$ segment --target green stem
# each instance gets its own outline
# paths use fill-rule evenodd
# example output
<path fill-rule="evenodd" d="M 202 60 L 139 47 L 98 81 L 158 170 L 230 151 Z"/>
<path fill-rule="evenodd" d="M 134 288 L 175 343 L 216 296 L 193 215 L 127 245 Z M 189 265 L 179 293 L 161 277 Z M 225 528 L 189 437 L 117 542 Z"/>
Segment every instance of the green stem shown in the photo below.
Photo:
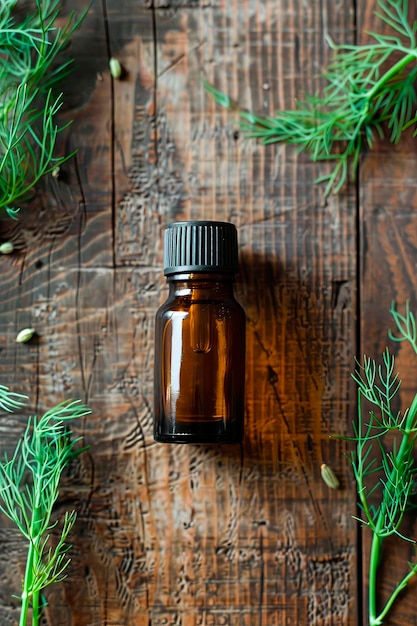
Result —
<path fill-rule="evenodd" d="M 360 117 L 357 122 L 353 132 L 353 136 L 352 140 L 356 142 L 363 132 L 363 128 L 373 101 L 379 93 L 391 79 L 401 72 L 410 63 L 414 61 L 415 63 L 417 56 L 417 49 L 407 54 L 388 69 L 366 94 L 365 98 L 366 104 Z"/>
<path fill-rule="evenodd" d="M 41 536 L 39 532 L 39 526 L 42 521 L 42 513 L 41 508 L 38 504 L 34 509 L 31 524 L 31 529 L 29 535 L 31 538 L 29 544 L 25 572 L 21 597 L 22 605 L 19 626 L 27 626 L 29 607 L 32 606 L 32 626 L 38 626 L 40 617 L 40 591 L 34 588 L 34 571 L 36 571 L 39 563 Z"/>
<path fill-rule="evenodd" d="M 397 597 L 406 586 L 411 579 L 417 572 L 417 565 L 412 568 L 412 569 L 402 580 L 391 595 L 386 604 L 384 608 L 380 613 L 377 619 L 378 621 L 374 622 L 375 626 L 383 623 L 383 621 L 391 608 Z"/>
<path fill-rule="evenodd" d="M 368 590 L 369 614 L 369 622 L 370 626 L 376 626 L 382 624 L 377 613 L 376 601 L 377 595 L 377 574 L 381 551 L 382 541 L 377 533 L 379 529 L 375 528 L 372 538 L 372 540 L 369 563 Z M 382 517 L 378 520 L 378 524 L 381 525 Z"/>
<path fill-rule="evenodd" d="M 369 103 L 370 103 L 383 87 L 393 78 L 398 74 L 411 62 L 416 60 L 417 56 L 417 48 L 414 51 L 407 54 L 388 69 L 369 91 L 367 94 L 367 99 Z"/>
<path fill-rule="evenodd" d="M 41 612 L 40 603 L 40 590 L 35 590 L 32 594 L 32 626 L 38 626 L 40 622 L 40 610 Z"/>
<path fill-rule="evenodd" d="M 381 558 L 381 554 L 383 542 L 382 532 L 385 516 L 385 511 L 384 502 L 387 498 L 383 498 L 378 517 L 373 532 L 369 563 L 368 598 L 369 605 L 368 609 L 370 626 L 380 626 L 401 590 L 406 586 L 408 582 L 417 571 L 417 565 L 398 583 L 382 611 L 377 615 L 377 580 L 378 568 Z M 403 435 L 398 453 L 398 459 L 405 455 L 410 455 L 410 433 L 406 430 Z M 395 468 L 383 489 L 389 491 L 389 485 L 394 484 L 395 474 Z M 410 411 L 407 426 L 411 426 L 410 421 L 414 420 L 414 412 Z"/>
<path fill-rule="evenodd" d="M 21 597 L 22 602 L 20 615 L 19 626 L 27 626 L 27 623 L 29 608 L 31 604 L 31 597 L 32 595 L 29 590 L 30 590 L 33 578 L 33 567 L 34 561 L 35 547 L 32 540 L 30 541 L 28 549 L 25 572 L 23 583 L 23 587 Z"/>

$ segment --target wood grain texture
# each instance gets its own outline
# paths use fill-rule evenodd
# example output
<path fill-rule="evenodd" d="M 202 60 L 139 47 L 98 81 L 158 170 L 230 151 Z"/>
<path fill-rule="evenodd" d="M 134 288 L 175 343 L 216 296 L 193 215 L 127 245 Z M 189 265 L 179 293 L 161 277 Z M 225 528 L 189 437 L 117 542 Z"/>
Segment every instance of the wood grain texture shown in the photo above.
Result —
<path fill-rule="evenodd" d="M 360 179 L 360 255 L 361 351 L 379 360 L 387 345 L 394 354 L 402 384 L 397 403 L 398 410 L 405 410 L 410 404 L 416 392 L 417 360 L 411 348 L 404 344 L 393 344 L 388 337 L 388 330 L 393 328 L 393 320 L 388 312 L 394 300 L 399 311 L 405 313 L 405 302 L 409 300 L 411 311 L 417 311 L 417 243 L 417 220 L 415 210 L 417 199 L 417 185 L 415 173 L 417 150 L 416 142 L 409 132 L 395 148 L 387 141 L 380 143 L 363 158 Z M 397 539 L 390 541 L 386 547 L 380 581 L 380 603 L 389 596 L 397 583 L 408 571 L 408 562 L 415 560 L 415 549 L 413 545 Z M 386 622 L 387 626 L 397 626 L 403 624 L 415 626 L 417 622 L 415 595 L 417 581 L 413 580 L 400 598 Z M 376 19 L 367 3 L 362 3 L 359 15 L 359 26 L 366 31 L 382 30 L 381 21 Z M 414 511 L 406 517 L 404 529 L 405 535 L 415 539 L 417 531 Z M 369 536 L 364 532 L 364 575 L 366 576 L 369 551 Z M 410 2 L 409 15 L 411 22 L 417 20 L 417 6 Z"/>
<path fill-rule="evenodd" d="M 355 396 L 349 376 L 356 352 L 357 206 L 354 184 L 326 201 L 314 178 L 325 172 L 327 164 L 313 165 L 303 156 L 284 146 L 264 147 L 241 135 L 235 117 L 217 107 L 201 86 L 201 75 L 247 107 L 263 115 L 293 104 L 295 98 L 318 88 L 330 52 L 325 38 L 353 42 L 355 20 L 350 0 L 306 2 L 300 0 L 140 2 L 133 0 L 95 0 L 70 50 L 76 61 L 73 77 L 67 82 L 65 119 L 75 119 L 62 142 L 62 149 L 79 149 L 59 181 L 49 180 L 17 224 L 2 224 L 2 235 L 16 241 L 17 255 L 0 258 L 2 360 L 0 364 L 0 381 L 32 396 L 30 411 L 40 411 L 68 397 L 80 397 L 92 407 L 92 415 L 74 427 L 91 448 L 73 466 L 63 482 L 59 511 L 74 507 L 80 512 L 72 537 L 72 562 L 67 581 L 48 590 L 44 626 L 285 626 L 289 625 L 360 626 L 360 553 L 354 515 L 356 496 L 350 469 L 343 455 L 348 446 L 328 435 L 349 432 Z M 162 275 L 162 229 L 168 222 L 180 218 L 234 220 L 239 230 L 241 269 L 236 291 L 248 317 L 247 352 L 246 438 L 243 446 L 171 446 L 153 443 L 152 431 L 153 316 L 167 292 Z M 374 248 L 381 240 L 387 256 L 371 262 L 371 242 L 363 261 L 362 290 L 364 322 L 378 310 L 377 285 L 386 261 L 397 295 L 412 283 L 414 182 L 411 165 L 401 202 L 403 222 L 396 216 L 395 224 L 408 234 L 405 241 L 380 218 L 376 227 L 368 222 L 385 200 L 370 160 L 366 158 L 360 203 L 367 206 L 361 224 L 372 233 Z M 0 526 L 0 624 L 16 624 L 17 604 L 11 595 L 19 589 L 25 546 L 4 519 Z M 10 450 L 21 431 L 26 415 L 1 417 L 2 445 Z M 331 464 L 343 484 L 339 491 L 329 490 L 319 476 L 322 462 Z M 33 344 L 15 345 L 16 331 L 33 324 L 39 335 Z M 369 349 L 373 350 L 385 317 L 381 315 L 366 332 Z M 118 57 L 123 67 L 123 80 L 112 80 L 107 67 L 110 56 Z M 410 601 L 392 625 L 413 623 Z M 401 240 L 404 247 L 401 268 L 391 260 Z M 66 0 L 66 11 L 83 6 L 82 0 Z M 398 150 L 398 168 L 405 167 L 409 156 Z"/>

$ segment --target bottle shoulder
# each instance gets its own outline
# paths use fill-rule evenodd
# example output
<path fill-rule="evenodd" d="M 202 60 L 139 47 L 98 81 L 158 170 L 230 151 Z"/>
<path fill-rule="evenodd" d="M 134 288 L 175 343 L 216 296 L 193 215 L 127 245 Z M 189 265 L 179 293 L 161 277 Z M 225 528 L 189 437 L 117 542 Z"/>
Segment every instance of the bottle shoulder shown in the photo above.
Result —
<path fill-rule="evenodd" d="M 217 300 L 199 299 L 199 300 L 186 297 L 180 297 L 176 298 L 168 298 L 159 308 L 156 313 L 156 319 L 161 320 L 167 320 L 173 318 L 186 318 L 193 309 L 195 312 L 199 309 L 207 312 L 211 311 L 213 316 L 220 318 L 225 318 L 244 321 L 246 317 L 244 309 L 236 299 L 232 298 Z"/>

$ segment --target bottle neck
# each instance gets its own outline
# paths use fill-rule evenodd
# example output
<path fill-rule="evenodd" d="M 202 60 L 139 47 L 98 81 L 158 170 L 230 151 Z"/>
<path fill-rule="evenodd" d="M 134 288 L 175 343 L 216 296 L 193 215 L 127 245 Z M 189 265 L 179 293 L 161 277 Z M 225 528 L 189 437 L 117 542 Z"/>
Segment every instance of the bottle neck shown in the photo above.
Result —
<path fill-rule="evenodd" d="M 167 276 L 167 281 L 169 285 L 169 294 L 176 297 L 187 296 L 202 298 L 208 297 L 221 299 L 226 296 L 233 296 L 233 284 L 235 279 L 233 273 L 180 273 Z"/>

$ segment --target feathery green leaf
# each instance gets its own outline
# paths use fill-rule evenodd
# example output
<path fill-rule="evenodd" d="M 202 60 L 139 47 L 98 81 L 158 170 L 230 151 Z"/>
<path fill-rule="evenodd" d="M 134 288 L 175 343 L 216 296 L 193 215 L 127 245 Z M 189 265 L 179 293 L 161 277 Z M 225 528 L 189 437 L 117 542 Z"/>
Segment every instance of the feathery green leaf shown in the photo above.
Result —
<path fill-rule="evenodd" d="M 337 45 L 329 41 L 333 51 L 333 58 L 323 77 L 326 83 L 321 93 L 307 94 L 304 101 L 298 100 L 295 109 L 279 111 L 275 117 L 264 118 L 242 110 L 227 96 L 205 81 L 204 86 L 219 104 L 231 110 L 239 111 L 243 131 L 250 137 L 257 138 L 266 144 L 281 142 L 296 146 L 299 150 L 307 152 L 313 161 L 330 161 L 331 171 L 315 181 L 326 184 L 325 193 L 338 192 L 350 177 L 355 177 L 362 151 L 373 146 L 376 137 L 383 138 L 386 134 L 391 142 L 398 143 L 404 131 L 417 122 L 417 93 L 416 89 L 417 73 L 417 45 L 416 40 L 417 22 L 409 23 L 409 9 L 407 0 L 377 0 L 379 9 L 375 14 L 393 30 L 393 34 L 369 33 L 373 40 L 367 45 Z"/>
<path fill-rule="evenodd" d="M 32 609 L 32 626 L 38 626 L 41 606 L 40 592 L 48 585 L 63 579 L 69 562 L 67 555 L 69 548 L 67 537 L 76 519 L 75 511 L 65 514 L 57 544 L 51 540 L 51 530 L 57 527 L 57 522 L 52 521 L 53 509 L 59 495 L 59 485 L 62 473 L 72 460 L 85 449 L 78 446 L 79 438 L 72 438 L 67 425 L 68 421 L 86 416 L 91 411 L 79 401 L 68 401 L 60 404 L 49 410 L 40 418 L 36 416 L 29 418 L 22 438 L 17 444 L 12 456 L 5 455 L 0 465 L 0 511 L 13 522 L 28 542 L 28 552 L 21 596 L 22 607 L 19 626 L 26 626 L 30 605 Z M 4 405 L 7 411 L 19 407 L 22 396 L 10 392 L 6 388 L 0 387 Z"/>
<path fill-rule="evenodd" d="M 57 28 L 56 21 L 60 14 L 60 0 L 36 0 L 35 10 L 29 15 L 19 0 L 3 0 L 0 4 L 0 210 L 16 220 L 19 209 L 19 204 L 28 200 L 42 177 L 67 160 L 73 155 L 55 156 L 56 137 L 65 127 L 57 127 L 55 119 L 62 103 L 62 96 L 54 93 L 57 83 L 68 73 L 71 61 L 65 60 L 59 62 L 58 58 L 67 46 L 74 31 L 79 25 L 85 14 L 78 18 L 71 12 L 62 28 Z"/>

